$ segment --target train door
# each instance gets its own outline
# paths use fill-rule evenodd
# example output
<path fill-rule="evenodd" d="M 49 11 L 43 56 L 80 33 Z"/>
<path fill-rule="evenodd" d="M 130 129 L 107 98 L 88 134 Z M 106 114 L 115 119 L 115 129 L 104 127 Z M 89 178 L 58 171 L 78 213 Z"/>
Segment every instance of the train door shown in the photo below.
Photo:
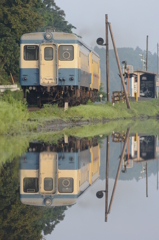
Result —
<path fill-rule="evenodd" d="M 43 194 L 52 194 L 56 193 L 57 177 L 57 153 L 49 152 L 44 152 L 40 153 L 40 173 L 39 171 L 40 177 L 40 193 Z"/>
<path fill-rule="evenodd" d="M 91 152 L 91 172 L 92 176 L 90 177 L 92 177 L 91 182 L 92 183 L 99 178 L 99 174 L 100 162 L 100 150 L 99 145 L 95 146 L 92 146 L 90 150 Z"/>
<path fill-rule="evenodd" d="M 58 59 L 57 54 L 57 46 L 53 44 L 41 44 L 40 47 L 40 84 L 43 85 L 48 85 L 46 86 L 57 84 L 57 79 L 58 73 L 57 68 L 58 64 L 57 63 Z"/>
<path fill-rule="evenodd" d="M 88 149 L 80 152 L 80 175 L 79 190 L 80 191 L 82 192 L 83 191 L 90 185 L 89 182 L 89 170 L 90 156 L 90 152 L 89 147 Z"/>

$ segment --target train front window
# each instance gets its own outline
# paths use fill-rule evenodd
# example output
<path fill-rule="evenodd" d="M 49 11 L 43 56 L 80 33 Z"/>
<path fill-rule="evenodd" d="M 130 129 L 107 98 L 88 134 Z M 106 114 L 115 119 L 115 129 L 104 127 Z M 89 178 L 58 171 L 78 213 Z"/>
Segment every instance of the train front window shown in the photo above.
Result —
<path fill-rule="evenodd" d="M 25 45 L 24 48 L 24 60 L 31 61 L 35 61 L 39 59 L 39 47 L 35 45 Z"/>
<path fill-rule="evenodd" d="M 74 182 L 73 178 L 59 178 L 59 182 L 58 189 L 60 193 L 72 193 L 73 192 Z"/>
<path fill-rule="evenodd" d="M 26 193 L 33 193 L 33 192 L 35 193 L 39 191 L 39 189 L 38 178 L 24 178 L 23 181 L 23 191 Z"/>
<path fill-rule="evenodd" d="M 49 47 L 45 47 L 44 52 L 44 59 L 47 60 L 53 60 L 53 48 Z"/>
<path fill-rule="evenodd" d="M 72 61 L 74 58 L 74 47 L 70 45 L 63 45 L 59 46 L 59 60 L 62 61 Z"/>
<path fill-rule="evenodd" d="M 45 178 L 44 181 L 44 190 L 47 191 L 52 191 L 53 189 L 53 179 L 51 178 Z"/>

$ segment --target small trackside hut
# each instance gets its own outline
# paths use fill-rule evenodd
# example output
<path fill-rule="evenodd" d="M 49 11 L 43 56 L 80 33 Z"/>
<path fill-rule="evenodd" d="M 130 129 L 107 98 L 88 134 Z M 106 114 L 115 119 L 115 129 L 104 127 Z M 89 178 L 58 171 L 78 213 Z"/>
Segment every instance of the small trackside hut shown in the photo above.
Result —
<path fill-rule="evenodd" d="M 100 57 L 79 38 L 74 34 L 59 32 L 37 32 L 35 33 L 28 33 L 23 35 L 20 40 L 20 82 L 21 86 L 29 104 L 37 104 L 40 106 L 44 103 L 57 103 L 61 106 L 63 106 L 64 102 L 68 102 L 70 106 L 85 103 L 90 99 L 94 102 L 97 96 L 100 84 Z"/>
<path fill-rule="evenodd" d="M 155 98 L 156 96 L 156 75 L 157 74 L 146 71 L 141 70 L 138 70 L 134 71 L 132 79 L 132 97 L 136 96 L 135 95 L 136 92 L 139 98 Z"/>

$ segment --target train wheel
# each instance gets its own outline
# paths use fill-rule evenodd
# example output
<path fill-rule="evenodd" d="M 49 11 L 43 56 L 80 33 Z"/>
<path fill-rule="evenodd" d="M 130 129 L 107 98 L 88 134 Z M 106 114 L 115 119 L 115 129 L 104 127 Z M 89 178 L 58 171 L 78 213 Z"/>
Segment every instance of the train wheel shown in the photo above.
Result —
<path fill-rule="evenodd" d="M 37 97 L 37 105 L 40 109 L 42 106 L 41 101 L 41 97 Z"/>
<path fill-rule="evenodd" d="M 30 95 L 27 91 L 27 93 L 26 99 L 29 106 L 31 103 Z"/>
<path fill-rule="evenodd" d="M 64 107 L 64 102 L 63 98 L 62 98 L 58 100 L 58 107 Z"/>

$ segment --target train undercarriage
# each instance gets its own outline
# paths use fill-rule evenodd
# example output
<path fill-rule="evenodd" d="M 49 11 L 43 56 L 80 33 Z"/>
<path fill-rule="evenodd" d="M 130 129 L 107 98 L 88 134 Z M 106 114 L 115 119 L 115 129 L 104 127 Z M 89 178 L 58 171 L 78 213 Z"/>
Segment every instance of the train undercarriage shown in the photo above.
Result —
<path fill-rule="evenodd" d="M 23 87 L 23 92 L 24 98 L 26 98 L 28 104 L 31 105 L 36 105 L 41 108 L 43 104 L 52 104 L 56 103 L 59 107 L 63 107 L 66 101 L 67 102 L 69 106 L 76 106 L 80 104 L 86 104 L 89 99 L 93 102 L 96 100 L 98 94 L 98 90 L 96 89 L 90 89 L 85 87 L 81 87 L 78 90 L 78 86 L 62 86 L 64 87 L 58 86 L 51 86 L 43 87 L 45 86 L 41 86 L 37 87 Z"/>

